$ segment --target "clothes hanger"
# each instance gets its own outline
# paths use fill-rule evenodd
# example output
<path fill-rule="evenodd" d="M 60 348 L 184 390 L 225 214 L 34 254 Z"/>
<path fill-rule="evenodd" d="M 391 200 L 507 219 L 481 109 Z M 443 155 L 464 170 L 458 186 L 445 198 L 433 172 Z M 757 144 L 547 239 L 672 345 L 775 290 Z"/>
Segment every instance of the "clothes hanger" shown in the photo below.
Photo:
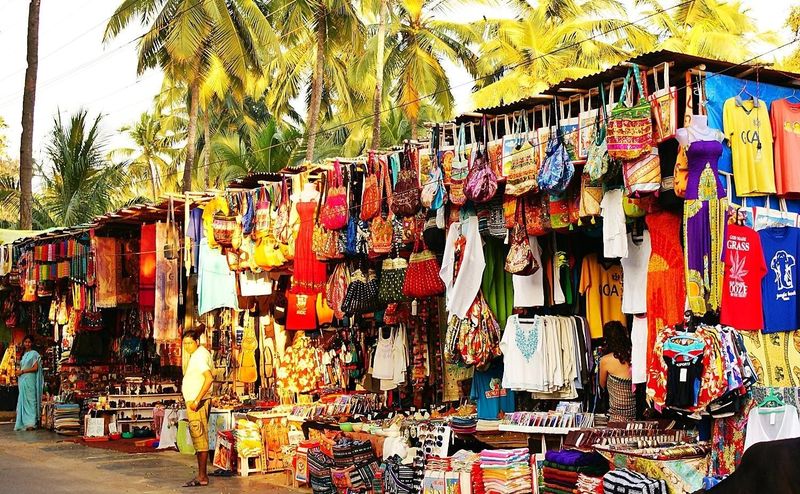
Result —
<path fill-rule="evenodd" d="M 784 411 L 785 403 L 782 397 L 778 394 L 776 392 L 774 388 L 770 388 L 766 396 L 758 405 L 759 413 L 764 414 L 776 413 Z"/>
<path fill-rule="evenodd" d="M 793 99 L 800 103 L 800 97 L 797 96 L 797 89 L 793 89 L 791 95 L 786 98 L 784 98 L 788 101 L 792 100 Z"/>

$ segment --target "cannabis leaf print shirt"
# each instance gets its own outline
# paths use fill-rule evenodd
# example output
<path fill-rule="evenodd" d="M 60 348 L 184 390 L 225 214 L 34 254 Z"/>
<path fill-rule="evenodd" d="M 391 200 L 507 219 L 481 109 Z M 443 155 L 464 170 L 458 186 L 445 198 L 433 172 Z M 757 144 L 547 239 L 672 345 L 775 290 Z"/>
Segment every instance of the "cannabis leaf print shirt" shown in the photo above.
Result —
<path fill-rule="evenodd" d="M 733 224 L 727 226 L 723 255 L 725 266 L 722 296 L 721 319 L 722 324 L 741 330 L 758 330 L 764 327 L 763 313 L 761 308 L 762 298 L 761 280 L 767 273 L 767 269 L 759 235 L 756 231 L 748 227 Z"/>

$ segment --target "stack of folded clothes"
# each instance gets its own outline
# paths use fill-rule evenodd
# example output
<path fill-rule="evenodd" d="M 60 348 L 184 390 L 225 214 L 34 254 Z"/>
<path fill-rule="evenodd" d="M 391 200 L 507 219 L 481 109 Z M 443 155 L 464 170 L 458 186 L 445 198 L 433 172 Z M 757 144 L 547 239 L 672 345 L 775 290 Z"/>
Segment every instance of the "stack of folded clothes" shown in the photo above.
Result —
<path fill-rule="evenodd" d="M 603 476 L 603 487 L 605 493 L 636 494 L 636 493 L 659 494 L 668 494 L 667 486 L 664 480 L 658 480 L 650 478 L 642 474 L 626 469 L 611 470 Z"/>
<path fill-rule="evenodd" d="M 572 494 L 578 490 L 579 475 L 601 478 L 608 470 L 608 462 L 600 455 L 593 452 L 589 453 L 569 450 L 546 451 L 542 475 L 544 483 L 542 492 L 550 494 Z"/>
<path fill-rule="evenodd" d="M 458 473 L 459 483 L 463 486 L 472 486 L 471 493 L 484 493 L 482 479 L 480 475 L 480 454 L 465 450 L 458 450 L 450 459 L 450 464 L 452 471 Z M 474 487 L 476 481 L 476 471 L 479 478 L 479 482 L 480 486 L 477 492 Z M 461 492 L 470 492 L 466 487 L 462 487 Z"/>
<path fill-rule="evenodd" d="M 453 416 L 451 418 L 450 425 L 453 433 L 460 434 L 473 434 L 475 433 L 478 420 L 475 416 Z"/>
<path fill-rule="evenodd" d="M 484 492 L 488 494 L 520 494 L 532 492 L 532 478 L 530 464 L 530 455 L 527 448 L 517 448 L 519 449 L 483 450 L 480 455 L 480 464 L 482 471 Z"/>
<path fill-rule="evenodd" d="M 331 469 L 334 465 L 333 459 L 322 452 L 319 447 L 307 450 L 307 459 L 309 483 L 314 494 L 335 494 L 336 490 L 331 477 Z"/>
<path fill-rule="evenodd" d="M 581 473 L 579 473 L 575 493 L 578 494 L 604 494 L 603 483 L 602 477 L 591 476 Z"/>
<path fill-rule="evenodd" d="M 490 420 L 478 419 L 476 427 L 476 431 L 481 432 L 493 432 L 499 430 L 500 420 Z"/>
<path fill-rule="evenodd" d="M 76 404 L 56 404 L 54 408 L 54 429 L 58 434 L 67 435 L 80 435 L 80 405 Z"/>

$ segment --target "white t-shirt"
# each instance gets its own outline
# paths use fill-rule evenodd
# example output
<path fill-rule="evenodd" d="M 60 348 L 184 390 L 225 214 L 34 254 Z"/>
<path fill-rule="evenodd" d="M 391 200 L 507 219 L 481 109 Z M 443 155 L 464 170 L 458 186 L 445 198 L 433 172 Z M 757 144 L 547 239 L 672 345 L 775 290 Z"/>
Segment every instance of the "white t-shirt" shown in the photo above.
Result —
<path fill-rule="evenodd" d="M 623 269 L 624 285 L 622 300 L 622 312 L 628 314 L 643 314 L 647 312 L 647 282 L 648 266 L 651 253 L 651 244 L 649 232 L 645 230 L 639 245 L 635 244 L 631 235 L 627 235 L 627 246 L 628 256 L 620 260 Z"/>
<path fill-rule="evenodd" d="M 519 315 L 513 315 L 508 318 L 500 345 L 501 350 L 504 356 L 504 373 L 502 381 L 503 388 L 528 391 L 544 391 L 547 359 L 547 347 L 544 332 L 544 322 L 542 317 L 536 316 L 532 322 L 520 321 Z"/>
<path fill-rule="evenodd" d="M 601 204 L 601 214 L 603 221 L 602 233 L 604 248 L 604 257 L 609 258 L 623 258 L 628 256 L 628 247 L 626 231 L 626 223 L 622 200 L 623 198 L 623 193 L 622 189 L 613 189 L 605 192 Z"/>
<path fill-rule="evenodd" d="M 773 441 L 783 439 L 796 438 L 800 437 L 800 421 L 797 409 L 791 405 L 784 405 L 783 412 L 767 413 L 763 414 L 759 412 L 759 408 L 755 407 L 749 412 L 745 440 L 745 451 L 751 446 L 756 443 Z"/>
<path fill-rule="evenodd" d="M 540 267 L 534 274 L 527 276 L 512 275 L 512 279 L 514 294 L 513 303 L 514 307 L 539 307 L 544 305 L 544 267 L 541 262 L 541 250 L 536 237 L 530 235 L 529 239 L 534 258 Z"/>
<path fill-rule="evenodd" d="M 647 352 L 648 325 L 646 316 L 634 316 L 632 325 L 631 334 L 632 347 L 631 356 L 631 363 L 632 383 L 636 384 L 647 382 L 647 368 L 646 364 Z"/>
<path fill-rule="evenodd" d="M 207 371 L 211 372 L 213 368 L 213 361 L 210 353 L 204 346 L 200 346 L 191 355 L 183 377 L 182 386 L 183 399 L 188 402 L 196 399 L 201 391 L 205 381 L 204 373 Z"/>

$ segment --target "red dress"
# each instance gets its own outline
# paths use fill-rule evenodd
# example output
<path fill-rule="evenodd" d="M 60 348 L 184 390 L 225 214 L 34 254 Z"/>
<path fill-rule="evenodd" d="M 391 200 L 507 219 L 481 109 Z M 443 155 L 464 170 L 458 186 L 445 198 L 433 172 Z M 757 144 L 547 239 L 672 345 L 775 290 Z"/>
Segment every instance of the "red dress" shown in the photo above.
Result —
<path fill-rule="evenodd" d="M 300 294 L 316 294 L 323 291 L 327 278 L 327 268 L 326 264 L 318 260 L 312 248 L 312 242 L 317 201 L 298 202 L 296 207 L 300 224 L 296 242 L 294 264 L 292 292 Z"/>

